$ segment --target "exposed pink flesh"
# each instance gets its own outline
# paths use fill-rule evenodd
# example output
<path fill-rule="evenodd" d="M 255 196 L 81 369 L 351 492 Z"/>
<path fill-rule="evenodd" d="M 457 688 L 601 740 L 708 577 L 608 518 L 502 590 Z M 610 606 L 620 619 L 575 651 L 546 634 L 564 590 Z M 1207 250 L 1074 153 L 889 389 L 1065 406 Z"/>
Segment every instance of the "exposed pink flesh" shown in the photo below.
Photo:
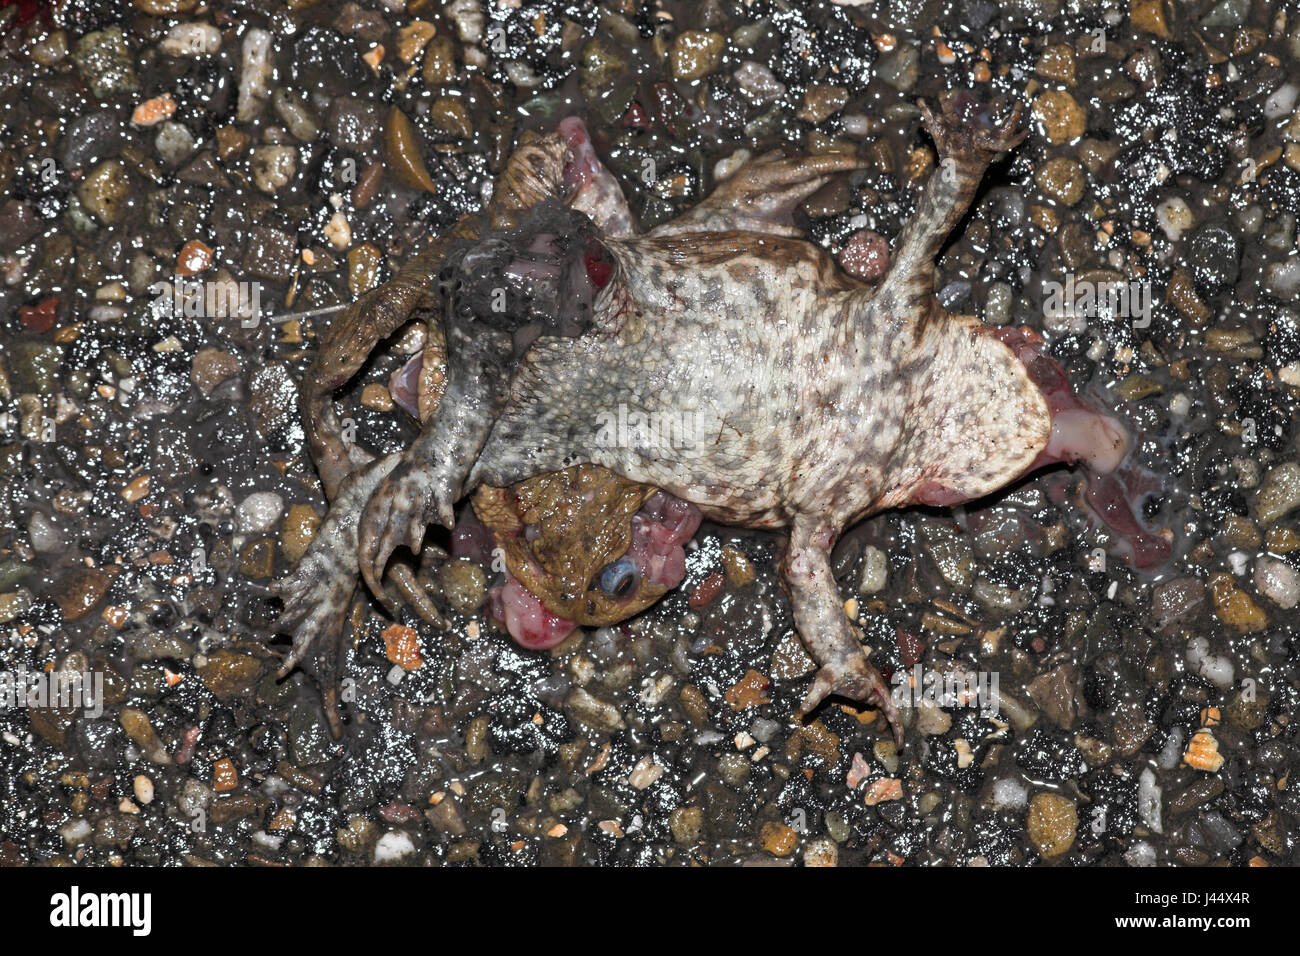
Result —
<path fill-rule="evenodd" d="M 418 352 L 390 377 L 389 390 L 394 402 L 414 418 L 419 418 L 418 403 L 419 378 L 423 365 L 423 352 Z"/>
<path fill-rule="evenodd" d="M 1072 391 L 1063 368 L 1058 361 L 1043 352 L 1041 338 L 1029 328 L 1002 327 L 992 331 L 995 336 L 1014 351 L 1047 401 L 1052 418 L 1051 435 L 1047 446 L 1030 466 L 1030 470 L 1057 462 L 1073 463 L 1081 461 L 1095 474 L 1111 473 L 1120 465 L 1127 453 L 1129 443 L 1127 433 L 1119 421 L 1078 398 Z"/>
<path fill-rule="evenodd" d="M 1058 462 L 1081 462 L 1086 465 L 1084 500 L 1089 509 L 1121 539 L 1136 568 L 1146 569 L 1162 565 L 1172 554 L 1172 543 L 1159 535 L 1151 533 L 1134 511 L 1142 496 L 1160 486 L 1125 461 L 1130 441 L 1121 422 L 1074 396 L 1062 365 L 1041 350 L 1042 339 L 1029 328 L 1003 327 L 992 333 L 1015 352 L 1048 402 L 1052 418 L 1050 442 L 1031 465 L 1030 470 Z"/>
<path fill-rule="evenodd" d="M 584 123 L 576 117 L 568 117 L 560 121 L 559 130 L 569 148 L 571 157 L 564 170 L 564 186 L 566 191 L 573 192 L 590 185 L 605 171 L 592 145 Z"/>
<path fill-rule="evenodd" d="M 545 650 L 556 646 L 569 636 L 576 627 L 576 622 L 562 618 L 547 611 L 538 598 L 530 592 L 507 569 L 505 585 L 492 590 L 490 594 L 490 607 L 492 615 L 504 623 L 511 636 L 520 646 L 532 650 Z"/>
<path fill-rule="evenodd" d="M 632 539 L 626 554 L 636 565 L 643 579 L 653 584 L 669 589 L 677 587 L 685 577 L 685 559 L 684 544 L 692 538 L 698 529 L 702 519 L 701 511 L 692 504 L 661 491 L 650 498 L 632 520 Z"/>

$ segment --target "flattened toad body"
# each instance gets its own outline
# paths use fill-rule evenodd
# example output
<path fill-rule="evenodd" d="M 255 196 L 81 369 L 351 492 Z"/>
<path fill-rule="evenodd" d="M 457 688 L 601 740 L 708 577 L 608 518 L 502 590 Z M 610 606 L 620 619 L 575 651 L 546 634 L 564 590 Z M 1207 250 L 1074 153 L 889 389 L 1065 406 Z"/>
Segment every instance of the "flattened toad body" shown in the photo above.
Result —
<path fill-rule="evenodd" d="M 621 477 L 632 496 L 611 495 L 608 508 L 639 509 L 656 498 L 639 490 L 653 487 L 716 523 L 790 531 L 781 571 L 799 633 L 820 667 L 802 706 L 806 712 L 833 693 L 881 707 L 899 733 L 892 700 L 844 612 L 828 560 L 836 537 L 851 523 L 882 509 L 913 504 L 950 505 L 985 495 L 1039 464 L 1088 456 L 1102 471 L 1118 465 L 1127 440 L 1114 421 L 1040 383 L 1029 368 L 1041 357 L 1031 333 L 990 329 L 974 318 L 946 314 L 932 296 L 932 260 L 969 203 L 989 161 L 1018 142 L 1017 115 L 999 127 L 968 98 L 950 94 L 941 119 L 924 114 L 942 158 L 878 285 L 867 285 L 846 274 L 828 254 L 798 237 L 791 210 L 833 173 L 856 166 L 850 156 L 761 157 L 686 216 L 644 236 L 635 235 L 616 183 L 600 165 L 580 123 L 566 119 L 558 133 L 520 148 L 481 228 L 456 236 L 441 249 L 436 325 L 445 349 L 446 389 L 409 450 L 364 465 L 352 474 L 311 550 L 282 588 L 298 656 L 342 614 L 357 567 L 377 596 L 395 547 L 419 549 L 428 522 L 454 525 L 453 504 L 477 488 L 506 489 L 543 476 L 594 466 Z M 610 441 L 608 422 L 633 415 L 641 422 L 690 422 L 688 429 L 641 428 Z"/>

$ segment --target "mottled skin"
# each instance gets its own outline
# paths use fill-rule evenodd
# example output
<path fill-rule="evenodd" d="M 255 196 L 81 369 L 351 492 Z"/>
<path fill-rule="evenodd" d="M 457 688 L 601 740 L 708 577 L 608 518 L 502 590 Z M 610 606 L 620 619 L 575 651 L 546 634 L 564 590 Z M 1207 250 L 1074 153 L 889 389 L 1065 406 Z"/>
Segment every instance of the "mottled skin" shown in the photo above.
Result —
<path fill-rule="evenodd" d="M 832 693 L 880 706 L 902 738 L 888 690 L 864 652 L 835 585 L 829 559 L 834 540 L 847 525 L 879 510 L 914 503 L 951 504 L 985 495 L 1023 473 L 1048 445 L 1053 421 L 1047 402 L 1013 352 L 976 319 L 946 314 L 933 298 L 932 259 L 969 204 L 987 163 L 1017 142 L 1018 110 L 1005 126 L 987 126 L 957 97 L 948 97 L 942 121 L 924 112 L 941 157 L 916 213 L 896 241 L 890 269 L 878 286 L 869 287 L 845 275 L 825 252 L 791 235 L 790 208 L 820 184 L 767 156 L 733 194 L 697 213 L 701 232 L 670 229 L 644 236 L 600 234 L 600 244 L 618 268 L 578 320 L 578 335 L 543 335 L 520 357 L 511 356 L 510 341 L 452 296 L 443 315 L 448 353 L 446 394 L 409 450 L 371 463 L 353 476 L 294 576 L 282 585 L 298 654 L 340 606 L 320 596 L 345 590 L 328 576 L 357 566 L 376 594 L 392 551 L 403 543 L 417 550 L 430 520 L 452 525 L 454 502 L 480 485 L 506 486 L 537 475 L 591 462 L 694 503 L 711 520 L 744 527 L 789 529 L 790 542 L 781 569 L 799 633 L 820 666 L 802 706 L 808 712 Z M 600 439 L 600 421 L 623 406 L 652 418 L 691 415 L 703 440 L 686 449 L 654 441 L 623 448 Z M 546 149 L 542 181 L 563 189 L 582 148 L 570 135 L 569 150 Z M 500 240 L 516 251 L 546 232 L 543 221 Z"/>

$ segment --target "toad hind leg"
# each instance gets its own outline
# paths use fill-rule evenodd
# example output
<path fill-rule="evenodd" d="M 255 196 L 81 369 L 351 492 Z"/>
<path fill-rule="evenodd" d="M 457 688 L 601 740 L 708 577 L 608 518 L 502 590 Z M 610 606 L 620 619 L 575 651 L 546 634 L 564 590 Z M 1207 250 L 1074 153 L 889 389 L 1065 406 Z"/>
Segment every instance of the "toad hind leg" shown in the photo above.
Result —
<path fill-rule="evenodd" d="M 890 692 L 879 672 L 868 660 L 845 613 L 830 564 L 830 556 L 833 534 L 824 524 L 801 516 L 793 523 L 787 552 L 782 564 L 782 578 L 791 600 L 797 630 L 819 667 L 800 709 L 805 714 L 813 710 L 832 694 L 879 707 L 885 715 L 897 744 L 902 745 L 902 725 Z"/>

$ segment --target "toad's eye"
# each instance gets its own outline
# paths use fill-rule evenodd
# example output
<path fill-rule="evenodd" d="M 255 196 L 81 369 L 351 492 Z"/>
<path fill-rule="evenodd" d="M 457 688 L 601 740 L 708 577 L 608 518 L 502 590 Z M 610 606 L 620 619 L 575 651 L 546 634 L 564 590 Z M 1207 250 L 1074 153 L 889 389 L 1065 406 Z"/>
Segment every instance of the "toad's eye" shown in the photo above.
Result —
<path fill-rule="evenodd" d="M 605 566 L 598 574 L 599 587 L 607 594 L 613 597 L 622 598 L 631 594 L 636 588 L 640 578 L 640 572 L 633 560 L 625 556 Z"/>

